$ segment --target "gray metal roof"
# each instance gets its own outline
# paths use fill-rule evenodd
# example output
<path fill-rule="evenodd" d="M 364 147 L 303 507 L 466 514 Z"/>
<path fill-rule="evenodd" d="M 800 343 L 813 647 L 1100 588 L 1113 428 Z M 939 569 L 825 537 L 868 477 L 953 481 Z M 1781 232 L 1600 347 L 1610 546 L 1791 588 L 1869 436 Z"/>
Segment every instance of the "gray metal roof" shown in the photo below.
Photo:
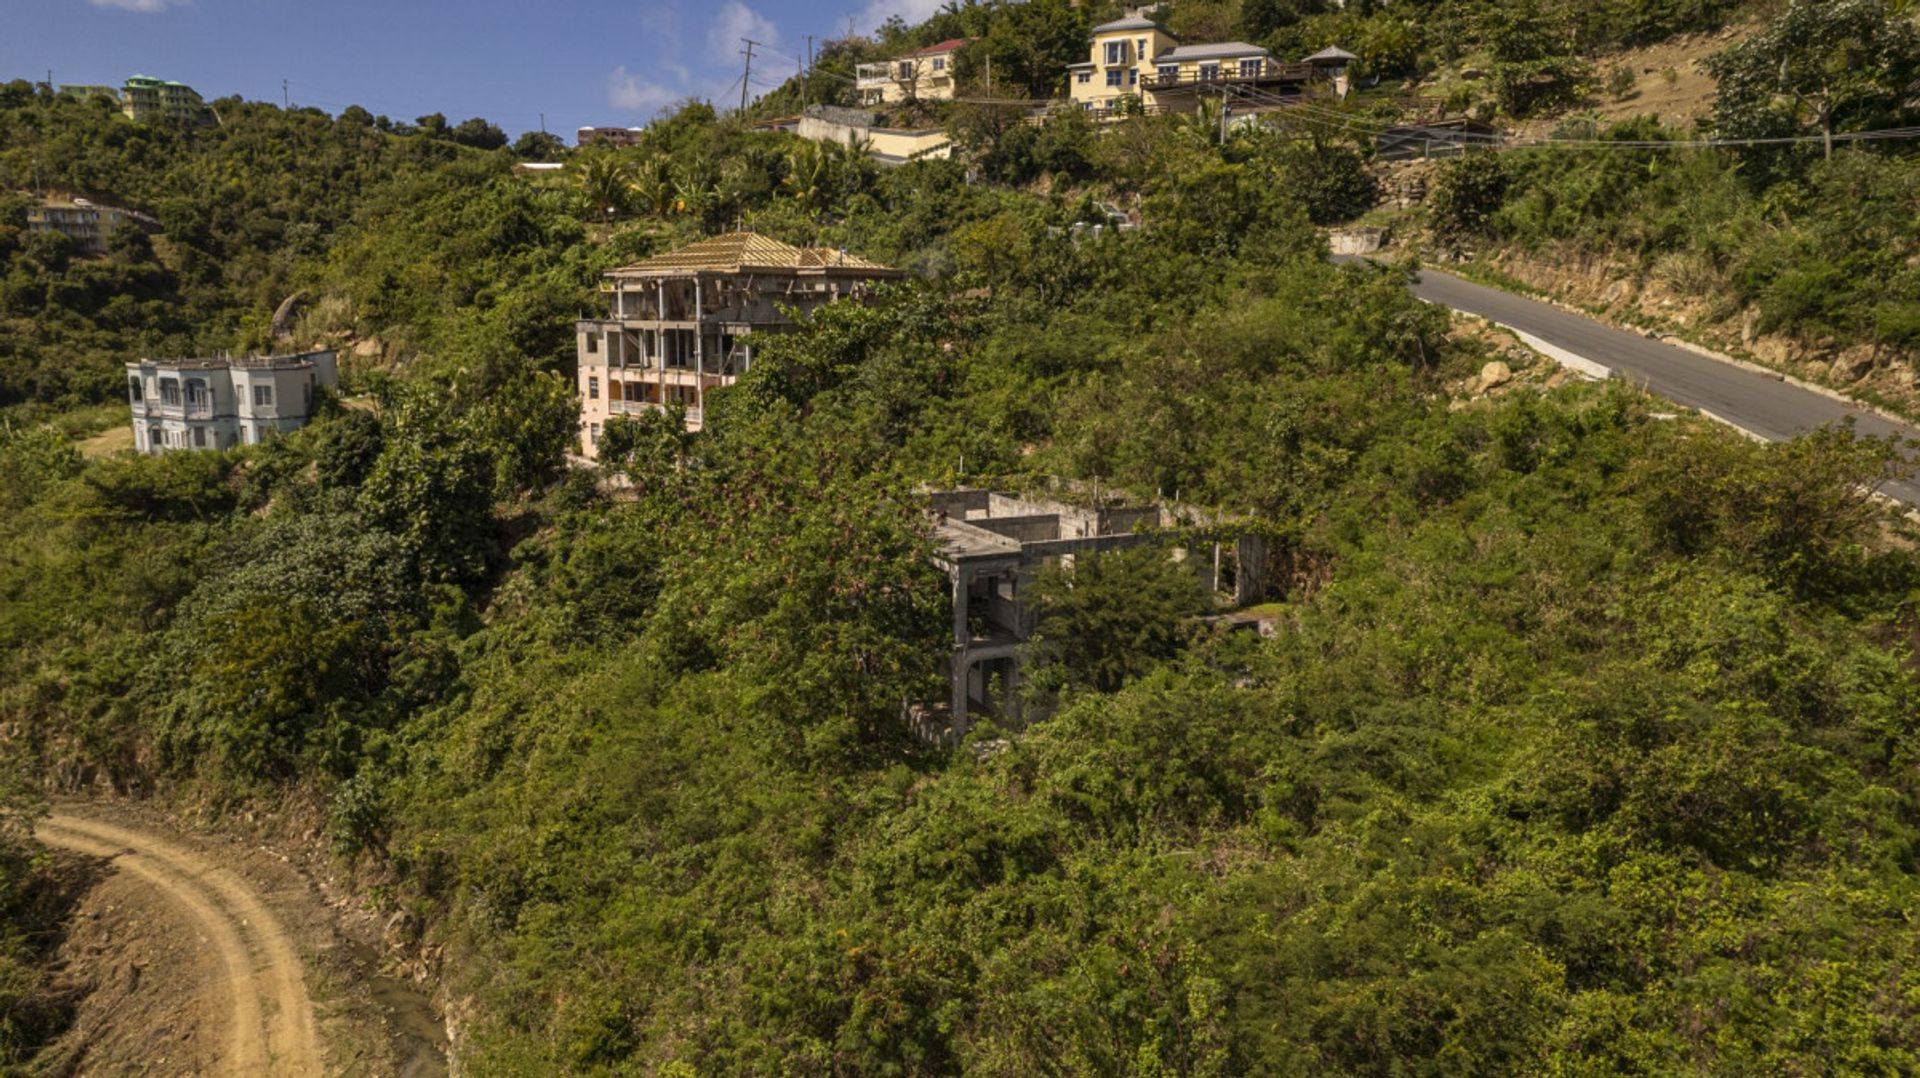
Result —
<path fill-rule="evenodd" d="M 1307 57 L 1303 61 L 1309 63 L 1328 60 L 1353 61 L 1359 59 L 1356 55 L 1336 46 L 1331 46 Z"/>
<path fill-rule="evenodd" d="M 1222 42 L 1180 46 L 1153 57 L 1155 63 L 1257 56 L 1267 56 L 1269 51 L 1261 47 L 1243 42 Z"/>
<path fill-rule="evenodd" d="M 1113 31 L 1124 31 L 1153 29 L 1157 28 L 1157 24 L 1151 20 L 1136 16 L 1123 18 L 1093 27 L 1091 33 L 1098 34 Z"/>

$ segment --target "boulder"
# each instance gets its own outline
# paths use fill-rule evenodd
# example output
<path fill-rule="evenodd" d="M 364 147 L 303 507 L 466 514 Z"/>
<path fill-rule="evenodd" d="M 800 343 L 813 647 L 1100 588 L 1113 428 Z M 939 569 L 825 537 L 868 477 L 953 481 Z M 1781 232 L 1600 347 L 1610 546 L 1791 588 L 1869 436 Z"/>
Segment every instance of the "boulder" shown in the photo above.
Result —
<path fill-rule="evenodd" d="M 283 340 L 291 337 L 295 323 L 308 295 L 304 289 L 293 293 L 284 299 L 273 314 L 270 325 L 271 334 L 275 340 Z"/>
<path fill-rule="evenodd" d="M 1483 366 L 1477 381 L 1482 391 L 1492 389 L 1510 382 L 1513 377 L 1512 369 L 1505 363 L 1498 361 L 1491 361 Z"/>

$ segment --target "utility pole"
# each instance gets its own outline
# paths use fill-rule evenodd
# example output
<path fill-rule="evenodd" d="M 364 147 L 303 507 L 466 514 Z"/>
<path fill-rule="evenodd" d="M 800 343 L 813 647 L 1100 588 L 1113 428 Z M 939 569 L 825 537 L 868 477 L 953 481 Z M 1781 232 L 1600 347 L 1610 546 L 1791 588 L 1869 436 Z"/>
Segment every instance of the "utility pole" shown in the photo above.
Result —
<path fill-rule="evenodd" d="M 544 112 L 539 113 L 540 129 L 542 134 L 546 134 L 546 129 L 544 117 Z"/>
<path fill-rule="evenodd" d="M 745 54 L 745 65 L 741 82 L 741 94 L 740 111 L 744 113 L 747 106 L 750 85 L 751 63 L 753 56 L 753 49 L 757 43 L 749 39 L 743 38 L 741 39 L 746 45 Z"/>
<path fill-rule="evenodd" d="M 802 81 L 803 95 L 803 107 L 811 104 L 811 76 L 814 63 L 814 54 L 813 49 L 814 35 L 806 35 L 807 46 L 804 76 Z"/>
<path fill-rule="evenodd" d="M 283 110 L 290 110 L 290 101 L 289 84 L 288 80 L 283 79 Z"/>

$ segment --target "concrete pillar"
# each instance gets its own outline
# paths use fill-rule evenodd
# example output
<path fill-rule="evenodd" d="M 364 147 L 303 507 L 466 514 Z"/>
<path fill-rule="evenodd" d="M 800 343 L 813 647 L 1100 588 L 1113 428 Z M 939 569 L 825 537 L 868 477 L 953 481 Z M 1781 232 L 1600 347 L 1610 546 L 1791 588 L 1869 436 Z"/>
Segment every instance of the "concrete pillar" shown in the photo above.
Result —
<path fill-rule="evenodd" d="M 956 736 L 964 736 L 970 728 L 968 700 L 969 664 L 965 648 L 957 648 L 951 657 L 949 667 L 949 676 L 951 727 Z"/>
<path fill-rule="evenodd" d="M 971 639 L 968 612 L 969 593 L 972 574 L 967 569 L 956 567 L 951 576 L 953 616 L 953 643 L 955 647 L 965 647 Z"/>
<path fill-rule="evenodd" d="M 696 406 L 701 412 L 701 426 L 704 431 L 706 419 L 704 411 L 704 340 L 703 289 L 701 280 L 697 275 L 693 278 L 695 335 L 694 342 L 694 368 L 696 376 Z"/>
<path fill-rule="evenodd" d="M 1236 544 L 1236 554 L 1237 566 L 1235 596 L 1235 605 L 1247 605 L 1258 601 L 1266 591 L 1267 546 L 1265 538 L 1255 535 L 1241 535 Z"/>

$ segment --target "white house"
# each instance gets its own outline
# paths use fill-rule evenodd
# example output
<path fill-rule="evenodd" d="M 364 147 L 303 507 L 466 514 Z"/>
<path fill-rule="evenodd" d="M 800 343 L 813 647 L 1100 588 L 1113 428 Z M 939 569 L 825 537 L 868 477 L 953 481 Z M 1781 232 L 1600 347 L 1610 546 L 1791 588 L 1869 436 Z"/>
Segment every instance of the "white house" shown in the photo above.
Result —
<path fill-rule="evenodd" d="M 175 449 L 214 449 L 257 443 L 302 427 L 310 414 L 317 386 L 337 386 L 336 355 L 330 350 L 295 355 L 201 359 L 145 359 L 127 364 L 129 397 L 136 450 L 151 455 Z"/>

